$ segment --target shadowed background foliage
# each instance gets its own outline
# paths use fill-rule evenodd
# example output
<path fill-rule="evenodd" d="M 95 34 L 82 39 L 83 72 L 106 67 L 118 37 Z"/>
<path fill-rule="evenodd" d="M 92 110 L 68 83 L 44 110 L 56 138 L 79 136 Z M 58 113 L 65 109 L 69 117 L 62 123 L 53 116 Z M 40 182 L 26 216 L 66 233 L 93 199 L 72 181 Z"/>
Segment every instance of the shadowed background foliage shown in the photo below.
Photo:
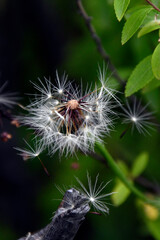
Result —
<path fill-rule="evenodd" d="M 0 0 L 0 84 L 8 81 L 8 91 L 18 92 L 21 104 L 28 104 L 28 96 L 23 93 L 34 93 L 35 91 L 30 81 L 37 82 L 37 78 L 50 77 L 54 83 L 56 68 L 61 76 L 65 70 L 70 79 L 80 83 L 82 78 L 84 89 L 87 84 L 94 83 L 97 79 L 98 64 L 102 65 L 103 61 L 96 48 L 76 7 L 76 1 L 48 0 L 16 0 L 12 1 L 6 0 Z M 86 173 L 88 170 L 93 179 L 99 172 L 101 181 L 107 181 L 112 180 L 108 187 L 108 192 L 112 191 L 117 180 L 115 175 L 99 161 L 95 160 L 93 156 L 86 156 L 81 153 L 77 153 L 78 161 L 76 156 L 59 159 L 58 153 L 50 158 L 45 151 L 41 156 L 51 176 L 47 176 L 38 159 L 30 160 L 25 163 L 13 147 L 24 147 L 23 137 L 27 140 L 31 139 L 31 132 L 24 127 L 16 128 L 6 120 L 1 126 L 1 132 L 6 130 L 12 134 L 13 138 L 5 143 L 0 141 L 0 190 L 0 239 L 10 240 L 19 238 L 29 231 L 35 231 L 46 226 L 60 202 L 54 200 L 63 198 L 53 184 L 70 186 L 72 184 L 76 184 L 74 176 L 78 176 L 80 180 L 87 183 Z M 112 0 L 84 1 L 85 8 L 92 17 L 92 21 L 98 34 L 101 38 L 104 46 L 118 70 L 122 78 L 127 79 L 133 69 L 139 61 L 153 52 L 157 38 L 155 33 L 139 38 L 133 37 L 125 46 L 121 46 L 121 33 L 124 20 L 119 23 L 115 15 Z M 75 239 L 113 239 L 125 240 L 152 239 L 160 239 L 160 235 L 156 234 L 158 227 L 151 223 L 143 208 L 137 199 L 132 194 L 119 206 L 110 206 L 110 216 L 103 216 L 88 214 Z M 146 151 L 149 156 L 149 161 L 142 175 L 156 186 L 160 183 L 160 175 L 159 148 L 160 136 L 157 128 L 146 136 L 140 135 L 135 131 L 132 135 L 129 131 L 121 140 L 119 136 L 125 128 L 117 118 L 114 130 L 105 140 L 106 146 L 112 154 L 116 160 L 120 160 L 131 169 L 135 158 L 141 153 Z M 158 122 L 160 119 L 159 88 L 144 94 L 138 93 L 144 103 L 150 102 L 149 109 L 154 111 Z M 13 114 L 19 114 L 23 111 L 16 106 Z M 119 85 L 111 78 L 115 87 L 119 89 Z M 150 189 L 140 186 L 142 190 L 149 191 Z M 121 93 L 120 98 L 124 98 Z"/>

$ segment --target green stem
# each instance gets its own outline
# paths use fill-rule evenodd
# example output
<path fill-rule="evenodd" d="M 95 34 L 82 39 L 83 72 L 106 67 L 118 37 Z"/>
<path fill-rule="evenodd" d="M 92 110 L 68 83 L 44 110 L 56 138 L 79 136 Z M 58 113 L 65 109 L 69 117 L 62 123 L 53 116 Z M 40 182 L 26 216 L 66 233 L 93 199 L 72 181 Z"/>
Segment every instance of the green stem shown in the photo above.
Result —
<path fill-rule="evenodd" d="M 121 170 L 108 151 L 102 144 L 97 143 L 96 145 L 101 153 L 104 157 L 108 164 L 112 170 L 121 181 L 125 184 L 127 188 L 139 198 L 143 201 L 157 207 L 159 204 L 158 202 L 150 199 L 134 186 L 132 182 L 128 179 L 127 178 Z"/>

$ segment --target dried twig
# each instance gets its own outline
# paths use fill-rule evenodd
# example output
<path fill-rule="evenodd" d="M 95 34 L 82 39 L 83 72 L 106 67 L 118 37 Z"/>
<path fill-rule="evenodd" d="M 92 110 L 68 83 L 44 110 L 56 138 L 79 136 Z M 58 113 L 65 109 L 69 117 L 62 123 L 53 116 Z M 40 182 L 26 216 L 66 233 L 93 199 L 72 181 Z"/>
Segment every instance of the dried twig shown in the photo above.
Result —
<path fill-rule="evenodd" d="M 153 8 L 159 12 L 160 12 L 160 9 L 154 5 L 151 1 L 147 0 L 145 1 L 153 7 Z"/>
<path fill-rule="evenodd" d="M 94 41 L 97 47 L 97 49 L 100 54 L 107 64 L 109 69 L 111 70 L 113 75 L 124 88 L 125 82 L 119 75 L 115 67 L 111 61 L 109 56 L 106 52 L 102 44 L 101 40 L 97 34 L 96 31 L 93 26 L 91 22 L 91 17 L 89 17 L 85 10 L 81 1 L 82 0 L 75 0 L 77 1 L 77 5 L 80 13 L 83 18 L 90 33 L 92 38 Z"/>
<path fill-rule="evenodd" d="M 81 193 L 73 188 L 71 189 L 66 191 L 66 192 L 63 199 L 50 224 L 48 225 L 43 229 L 34 234 L 28 233 L 29 234 L 25 237 L 20 238 L 19 240 L 73 240 L 80 226 L 84 220 L 87 213 L 90 209 L 90 208 L 87 202 L 86 204 L 86 199 L 84 195 L 80 194 Z"/>
<path fill-rule="evenodd" d="M 142 176 L 140 176 L 136 178 L 135 181 L 136 182 L 147 189 L 148 190 L 153 191 L 151 192 L 158 194 L 156 195 L 160 195 L 160 187 L 157 183 L 156 185 L 155 183 L 150 181 Z"/>

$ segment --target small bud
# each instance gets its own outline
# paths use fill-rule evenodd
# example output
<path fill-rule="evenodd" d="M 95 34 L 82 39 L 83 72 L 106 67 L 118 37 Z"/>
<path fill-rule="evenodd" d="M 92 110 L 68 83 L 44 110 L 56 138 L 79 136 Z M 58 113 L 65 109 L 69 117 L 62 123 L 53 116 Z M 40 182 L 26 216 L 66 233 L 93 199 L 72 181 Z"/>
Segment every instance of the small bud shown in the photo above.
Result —
<path fill-rule="evenodd" d="M 12 138 L 12 135 L 6 132 L 2 132 L 4 133 L 1 133 L 0 137 L 3 142 L 7 142 L 8 140 Z"/>
<path fill-rule="evenodd" d="M 157 208 L 148 204 L 144 204 L 144 210 L 145 214 L 147 217 L 149 219 L 154 221 L 155 220 L 159 217 L 159 212 Z"/>
<path fill-rule="evenodd" d="M 17 127 L 17 129 L 20 125 L 19 121 L 15 119 L 14 118 L 11 122 L 11 124 Z"/>
<path fill-rule="evenodd" d="M 80 164 L 76 162 L 74 162 L 71 164 L 71 168 L 74 170 L 78 170 L 80 168 Z"/>

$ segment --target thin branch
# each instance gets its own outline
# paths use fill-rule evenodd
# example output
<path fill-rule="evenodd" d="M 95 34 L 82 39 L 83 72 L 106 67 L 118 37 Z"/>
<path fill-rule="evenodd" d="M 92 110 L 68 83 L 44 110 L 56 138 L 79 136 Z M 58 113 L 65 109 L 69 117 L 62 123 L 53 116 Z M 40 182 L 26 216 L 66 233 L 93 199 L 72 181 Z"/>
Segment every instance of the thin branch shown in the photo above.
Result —
<path fill-rule="evenodd" d="M 159 12 L 160 12 L 160 9 L 154 5 L 151 1 L 147 0 L 145 1 L 150 5 L 156 10 Z"/>
<path fill-rule="evenodd" d="M 67 190 L 61 203 L 52 220 L 50 224 L 48 225 L 43 229 L 34 234 L 28 233 L 26 237 L 23 237 L 18 240 L 61 240 L 59 239 L 68 240 L 73 240 L 80 226 L 84 220 L 86 215 L 90 209 L 90 208 L 87 202 L 86 204 L 86 199 L 84 195 L 80 194 L 81 193 L 73 188 L 68 190 Z"/>
<path fill-rule="evenodd" d="M 160 194 L 160 186 L 157 184 L 151 182 L 147 179 L 142 176 L 140 176 L 136 178 L 135 181 L 136 182 L 147 189 L 153 192 L 154 193 L 158 194 L 159 196 Z"/>
<path fill-rule="evenodd" d="M 109 69 L 112 71 L 113 75 L 117 80 L 123 87 L 125 86 L 125 82 L 119 75 L 109 56 L 106 52 L 103 46 L 100 38 L 97 34 L 96 31 L 93 26 L 91 22 L 91 17 L 89 16 L 88 15 L 84 8 L 82 3 L 81 0 L 75 0 L 77 1 L 77 5 L 80 13 L 85 22 L 88 29 L 91 35 L 91 36 L 95 43 L 98 51 L 107 64 Z"/>

